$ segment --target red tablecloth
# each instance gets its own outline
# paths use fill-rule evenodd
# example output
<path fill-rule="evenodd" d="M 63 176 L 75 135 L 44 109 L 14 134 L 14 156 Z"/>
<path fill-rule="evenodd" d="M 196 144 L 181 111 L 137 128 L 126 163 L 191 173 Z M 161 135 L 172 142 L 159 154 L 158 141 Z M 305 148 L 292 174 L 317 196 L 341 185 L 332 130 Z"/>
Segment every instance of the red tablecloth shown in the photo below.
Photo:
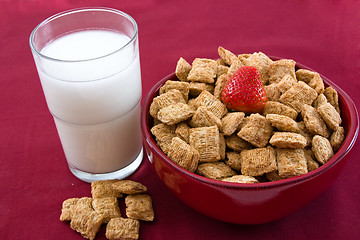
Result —
<path fill-rule="evenodd" d="M 144 97 L 158 80 L 174 71 L 177 60 L 181 56 L 190 61 L 197 57 L 217 58 L 217 47 L 220 45 L 236 53 L 249 53 L 261 51 L 269 55 L 293 59 L 323 74 L 343 88 L 359 107 L 360 92 L 360 2 L 355 0 L 341 1 L 256 1 L 202 1 L 186 0 L 176 1 L 94 0 L 0 0 L 0 239 L 83 239 L 79 234 L 70 229 L 69 224 L 59 221 L 61 202 L 70 197 L 90 196 L 90 185 L 75 178 L 68 169 L 52 118 L 47 108 L 28 43 L 29 36 L 34 27 L 44 19 L 58 12 L 73 8 L 88 6 L 102 6 L 114 8 L 127 12 L 135 18 L 139 26 L 140 51 Z M 329 190 L 308 205 L 286 218 L 267 224 L 251 226 L 234 225 L 211 219 L 198 213 L 175 198 L 159 180 L 146 157 L 138 171 L 130 177 L 147 185 L 155 207 L 156 221 L 148 223 L 141 223 L 140 239 L 326 239 L 360 239 L 360 160 L 360 147 L 358 143 L 352 148 L 352 157 L 338 179 Z M 103 226 L 96 239 L 105 239 Z"/>

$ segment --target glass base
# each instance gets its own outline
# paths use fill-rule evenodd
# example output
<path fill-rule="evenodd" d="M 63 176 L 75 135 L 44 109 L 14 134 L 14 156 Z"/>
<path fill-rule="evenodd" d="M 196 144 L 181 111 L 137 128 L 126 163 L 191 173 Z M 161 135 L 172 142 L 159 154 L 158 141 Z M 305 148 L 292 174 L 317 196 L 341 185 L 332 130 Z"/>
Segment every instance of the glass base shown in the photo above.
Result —
<path fill-rule="evenodd" d="M 119 179 L 123 179 L 135 172 L 140 165 L 143 159 L 143 149 L 142 149 L 137 157 L 131 164 L 120 170 L 118 170 L 114 172 L 99 174 L 97 174 L 86 172 L 80 170 L 75 168 L 69 164 L 69 168 L 72 173 L 78 178 L 83 181 L 91 183 L 91 182 L 101 180 Z"/>

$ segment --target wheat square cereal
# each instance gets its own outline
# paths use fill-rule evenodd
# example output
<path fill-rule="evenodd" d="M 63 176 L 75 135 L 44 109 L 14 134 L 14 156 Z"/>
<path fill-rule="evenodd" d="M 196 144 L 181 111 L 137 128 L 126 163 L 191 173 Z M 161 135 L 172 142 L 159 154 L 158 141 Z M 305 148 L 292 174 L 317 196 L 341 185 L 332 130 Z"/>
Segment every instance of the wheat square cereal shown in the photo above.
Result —
<path fill-rule="evenodd" d="M 62 204 L 62 208 L 60 217 L 60 221 L 70 221 L 71 219 L 72 212 L 74 208 L 77 203 L 79 198 L 71 198 L 64 200 Z"/>
<path fill-rule="evenodd" d="M 171 144 L 169 149 L 168 156 L 171 160 L 181 167 L 189 171 L 194 172 L 195 172 L 196 168 L 197 168 L 200 156 L 198 151 L 194 148 L 189 145 L 189 144 L 178 137 L 174 137 Z"/>
<path fill-rule="evenodd" d="M 247 59 L 253 54 L 249 54 L 245 53 L 246 54 L 239 54 L 238 57 L 243 63 L 245 65 L 246 58 Z M 270 61 L 273 61 L 270 59 L 269 57 Z"/>
<path fill-rule="evenodd" d="M 200 95 L 203 91 L 208 91 L 210 93 L 214 93 L 214 86 L 209 84 L 197 82 L 190 82 L 189 87 L 189 92 L 191 96 L 196 96 Z"/>
<path fill-rule="evenodd" d="M 282 149 L 278 148 L 277 150 L 276 148 L 277 160 L 278 172 L 280 177 L 283 178 L 288 178 L 298 176 L 304 174 L 308 172 L 307 166 L 307 162 L 304 153 L 305 152 L 301 149 Z"/>
<path fill-rule="evenodd" d="M 241 152 L 242 150 L 249 149 L 253 148 L 253 146 L 248 142 L 240 138 L 237 134 L 233 134 L 233 135 L 225 137 L 226 146 L 230 149 L 234 150 L 235 151 Z"/>
<path fill-rule="evenodd" d="M 241 162 L 240 153 L 235 151 L 227 151 L 226 154 L 227 160 L 225 160 L 225 163 L 233 169 L 237 171 L 241 171 Z"/>
<path fill-rule="evenodd" d="M 269 76 L 269 82 L 272 83 L 277 83 L 281 81 L 284 76 L 289 75 L 294 78 L 296 78 L 295 73 L 295 66 L 296 62 L 292 60 L 288 59 L 282 59 L 273 62 L 270 64 L 268 72 Z"/>
<path fill-rule="evenodd" d="M 92 204 L 92 206 L 96 213 L 97 213 L 102 216 L 103 220 L 103 224 L 109 222 L 111 218 L 120 217 L 121 215 L 118 201 L 116 197 L 105 197 L 103 198 L 97 198 L 93 199 Z"/>
<path fill-rule="evenodd" d="M 192 67 L 191 66 L 185 59 L 181 57 L 178 61 L 176 67 L 175 73 L 177 77 L 180 81 L 187 81 L 187 78 L 190 71 Z"/>
<path fill-rule="evenodd" d="M 278 181 L 284 179 L 280 177 L 279 174 L 278 170 L 274 170 L 274 171 L 266 173 L 265 172 L 265 176 L 267 180 L 272 182 L 274 181 Z"/>
<path fill-rule="evenodd" d="M 216 126 L 220 129 L 222 126 L 222 121 L 212 112 L 205 107 L 201 106 L 197 108 L 197 109 L 193 115 L 190 121 L 189 120 L 189 125 L 192 127 L 203 127 Z"/>
<path fill-rule="evenodd" d="M 336 131 L 333 132 L 330 138 L 330 143 L 333 148 L 334 151 L 338 151 L 342 144 L 345 138 L 345 131 L 343 127 L 338 127 Z"/>
<path fill-rule="evenodd" d="M 125 200 L 126 208 L 126 215 L 128 218 L 145 221 L 153 221 L 154 219 L 154 214 L 151 197 L 149 195 L 143 194 L 132 194 L 134 195 L 130 195 L 126 196 Z"/>
<path fill-rule="evenodd" d="M 226 84 L 230 77 L 230 75 L 226 74 L 221 74 L 223 75 L 219 76 L 215 84 L 214 92 L 214 96 L 218 99 L 221 99 L 221 95 L 224 88 Z"/>
<path fill-rule="evenodd" d="M 202 58 L 197 58 L 193 61 L 192 66 L 192 68 L 189 73 L 188 76 L 187 80 L 193 82 L 198 82 L 209 83 L 211 84 L 215 82 L 216 75 L 217 71 L 217 63 L 215 60 Z"/>
<path fill-rule="evenodd" d="M 218 63 L 217 70 L 217 74 L 216 78 L 217 78 L 216 82 L 217 82 L 220 76 L 225 74 L 226 75 L 228 73 L 229 67 L 224 65 L 219 64 L 219 61 Z"/>
<path fill-rule="evenodd" d="M 319 94 L 322 94 L 323 93 L 325 88 L 324 89 L 324 84 L 322 79 L 320 75 L 317 73 L 315 73 L 313 78 L 312 78 L 308 84 L 311 87 Z"/>
<path fill-rule="evenodd" d="M 326 97 L 329 103 L 335 107 L 335 108 L 338 112 L 340 115 L 340 111 L 338 99 L 338 94 L 336 90 L 330 86 L 325 89 L 324 94 Z"/>
<path fill-rule="evenodd" d="M 193 109 L 187 104 L 183 103 L 175 103 L 163 108 L 159 110 L 157 114 L 157 118 L 162 122 L 168 125 L 173 125 L 186 120 L 192 117 L 194 113 Z"/>
<path fill-rule="evenodd" d="M 329 131 L 326 125 L 326 124 L 319 114 L 316 109 L 309 105 L 305 104 L 302 108 L 301 114 L 305 125 L 311 134 L 315 135 L 317 134 L 325 137 L 329 137 Z"/>
<path fill-rule="evenodd" d="M 291 132 L 275 132 L 270 139 L 269 143 L 274 146 L 278 147 L 279 148 L 303 148 L 305 147 L 307 142 L 305 137 L 300 134 Z"/>
<path fill-rule="evenodd" d="M 120 181 L 115 179 L 113 180 L 107 180 L 95 181 L 91 183 L 91 193 L 93 198 L 113 197 L 117 197 L 118 198 L 122 197 L 122 194 L 119 192 L 113 189 L 112 184 L 118 181 Z"/>
<path fill-rule="evenodd" d="M 225 64 L 229 66 L 233 64 L 235 62 L 239 61 L 238 57 L 235 54 L 228 50 L 220 46 L 218 48 L 218 53 L 221 58 L 225 63 Z"/>
<path fill-rule="evenodd" d="M 253 145 L 257 147 L 264 147 L 268 144 L 268 140 L 269 140 L 273 132 L 273 128 L 268 120 L 263 116 L 257 113 L 255 114 L 251 114 L 247 123 L 238 133 L 237 135 L 241 138 L 247 141 Z"/>
<path fill-rule="evenodd" d="M 219 139 L 220 151 L 219 149 L 220 153 L 220 159 L 223 160 L 225 159 L 226 155 L 226 143 L 224 135 L 221 133 L 219 133 Z"/>
<path fill-rule="evenodd" d="M 296 79 L 300 81 L 302 81 L 308 84 L 313 78 L 315 76 L 315 72 L 305 69 L 299 69 L 295 72 L 296 76 Z"/>
<path fill-rule="evenodd" d="M 242 62 L 238 59 L 237 60 L 233 62 L 229 68 L 228 72 L 226 73 L 230 76 L 234 75 L 237 70 L 244 66 Z"/>
<path fill-rule="evenodd" d="M 143 193 L 147 191 L 147 187 L 140 183 L 135 181 L 129 180 L 121 180 L 114 183 L 113 183 L 112 187 L 117 191 L 124 194 L 134 194 Z"/>
<path fill-rule="evenodd" d="M 266 117 L 270 122 L 272 126 L 276 128 L 281 131 L 296 132 L 296 133 L 300 132 L 300 130 L 296 121 L 295 121 L 291 118 L 287 116 L 276 114 L 267 114 Z"/>
<path fill-rule="evenodd" d="M 194 148 L 199 152 L 200 156 L 199 162 L 212 162 L 217 161 L 221 159 L 220 150 L 220 137 L 218 128 L 216 126 L 212 126 L 210 127 L 206 127 L 194 128 L 190 129 L 190 134 L 189 141 L 190 145 Z"/>
<path fill-rule="evenodd" d="M 319 164 L 314 160 L 315 156 L 311 149 L 303 149 L 305 158 L 307 162 L 307 164 L 308 172 L 312 171 L 318 168 L 319 166 Z"/>
<path fill-rule="evenodd" d="M 268 147 L 264 148 L 259 148 L 247 150 L 243 150 L 240 154 L 241 160 L 241 172 L 243 175 L 254 176 L 260 176 L 268 172 L 269 172 L 273 171 L 277 169 L 276 161 L 276 157 L 275 150 L 271 147 Z"/>
<path fill-rule="evenodd" d="M 280 96 L 279 101 L 291 107 L 297 111 L 298 113 L 300 112 L 303 105 L 306 104 L 311 105 L 313 102 L 317 97 L 317 93 L 314 89 L 310 87 L 305 83 L 301 81 L 298 81 L 297 83 L 283 94 Z"/>
<path fill-rule="evenodd" d="M 281 92 L 277 85 L 277 84 L 273 83 L 275 84 L 266 85 L 263 87 L 266 94 L 268 100 L 271 101 L 279 101 L 281 94 Z"/>
<path fill-rule="evenodd" d="M 184 98 L 184 99 L 187 103 L 188 100 L 190 85 L 188 82 L 183 82 L 171 80 L 167 80 L 164 85 L 159 89 L 159 93 L 160 95 L 169 91 L 173 89 L 175 89 L 179 90 L 182 94 Z"/>
<path fill-rule="evenodd" d="M 175 132 L 178 137 L 180 137 L 180 138 L 188 143 L 189 143 L 190 128 L 187 124 L 183 122 L 184 123 L 181 123 L 177 124 Z"/>
<path fill-rule="evenodd" d="M 312 150 L 315 156 L 315 157 L 319 163 L 324 164 L 334 155 L 333 149 L 328 139 L 324 137 L 319 135 L 315 135 L 313 138 L 312 143 Z"/>
<path fill-rule="evenodd" d="M 233 134 L 237 130 L 244 118 L 245 117 L 245 113 L 241 112 L 229 112 L 231 113 L 227 113 L 221 120 L 222 124 L 221 131 L 225 136 L 229 136 Z"/>
<path fill-rule="evenodd" d="M 322 93 L 323 94 L 319 94 L 317 98 L 314 100 L 313 105 L 314 108 L 318 108 L 321 105 L 325 103 L 327 103 L 327 99 L 325 95 Z"/>
<path fill-rule="evenodd" d="M 166 154 L 168 153 L 170 144 L 171 144 L 172 138 L 177 136 L 176 132 L 175 134 L 176 126 L 174 125 L 170 126 L 162 123 L 160 123 L 151 128 L 151 132 L 155 137 L 157 143 L 164 153 Z"/>
<path fill-rule="evenodd" d="M 239 56 L 239 59 L 243 59 L 244 64 L 248 66 L 252 66 L 257 68 L 261 77 L 261 79 L 264 86 L 268 81 L 269 79 L 268 71 L 270 66 L 273 62 L 267 55 L 261 52 L 256 52 L 250 55 L 246 54 L 246 55 Z"/>
<path fill-rule="evenodd" d="M 137 220 L 129 218 L 112 218 L 106 227 L 106 231 L 105 235 L 107 239 L 112 240 L 135 240 L 139 238 L 139 234 L 140 222 Z"/>
<path fill-rule="evenodd" d="M 306 146 L 310 146 L 311 144 L 311 143 L 313 136 L 308 130 L 305 125 L 304 121 L 302 121 L 297 123 L 300 130 L 300 132 L 299 133 L 306 138 Z"/>
<path fill-rule="evenodd" d="M 295 120 L 297 118 L 298 114 L 294 109 L 286 105 L 279 102 L 273 101 L 267 101 L 263 110 L 263 115 L 265 116 L 268 114 L 278 114 L 282 115 L 287 116 Z"/>
<path fill-rule="evenodd" d="M 220 100 L 215 97 L 209 92 L 205 90 L 206 91 L 202 91 L 200 95 L 196 98 L 195 103 L 197 107 L 202 106 L 206 107 L 206 108 L 214 113 L 217 117 L 221 119 L 227 112 L 227 108 L 226 107 Z"/>
<path fill-rule="evenodd" d="M 217 162 L 205 163 L 200 164 L 198 167 L 197 172 L 198 174 L 208 178 L 215 179 L 220 179 L 232 176 L 236 174 L 236 172 L 229 167 L 229 166 L 224 163 L 220 161 Z"/>
<path fill-rule="evenodd" d="M 222 181 L 230 182 L 241 183 L 259 183 L 259 181 L 255 178 L 250 176 L 242 175 L 233 175 L 235 176 L 224 178 L 223 177 Z"/>
<path fill-rule="evenodd" d="M 172 104 L 179 103 L 183 103 L 185 104 L 186 102 L 184 98 L 182 93 L 178 90 L 176 89 L 172 89 L 154 98 L 150 106 L 149 112 L 152 117 L 157 118 L 157 114 L 159 110 Z"/>
<path fill-rule="evenodd" d="M 336 110 L 334 106 L 333 106 L 329 103 L 325 103 L 321 105 L 316 109 L 329 128 L 335 131 L 336 131 L 342 122 L 342 120 L 339 113 Z"/>
<path fill-rule="evenodd" d="M 289 89 L 298 82 L 297 81 L 297 80 L 291 76 L 290 75 L 286 75 L 276 84 L 281 93 L 283 93 L 287 91 Z"/>

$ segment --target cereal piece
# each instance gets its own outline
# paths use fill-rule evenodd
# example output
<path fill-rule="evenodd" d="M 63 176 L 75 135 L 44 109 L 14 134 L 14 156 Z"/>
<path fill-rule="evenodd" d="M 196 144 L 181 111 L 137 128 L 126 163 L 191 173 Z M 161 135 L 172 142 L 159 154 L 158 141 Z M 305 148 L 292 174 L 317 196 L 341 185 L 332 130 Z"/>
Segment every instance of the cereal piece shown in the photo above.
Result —
<path fill-rule="evenodd" d="M 189 141 L 190 145 L 194 148 L 199 152 L 200 156 L 199 162 L 212 162 L 217 161 L 221 159 L 220 152 L 220 146 L 219 131 L 217 127 L 216 126 L 212 126 L 210 127 L 206 127 L 194 128 L 190 129 L 190 134 Z"/>
<path fill-rule="evenodd" d="M 239 54 L 238 57 L 244 64 L 245 66 L 245 60 L 249 58 L 252 54 Z M 272 61 L 270 58 L 269 59 Z"/>
<path fill-rule="evenodd" d="M 160 95 L 154 98 L 153 101 L 150 106 L 150 115 L 155 118 L 157 118 L 157 114 L 159 110 L 172 104 L 179 103 L 186 103 L 182 93 L 178 90 L 176 89 L 172 89 L 163 94 Z"/>
<path fill-rule="evenodd" d="M 241 58 L 245 65 L 249 66 L 253 66 L 257 68 L 260 74 L 263 85 L 265 85 L 268 81 L 269 77 L 268 72 L 270 66 L 273 62 L 268 56 L 261 52 L 256 52 L 248 56 L 246 54 L 244 58 L 239 57 L 240 60 Z"/>
<path fill-rule="evenodd" d="M 109 222 L 111 218 L 119 217 L 121 216 L 118 201 L 116 197 L 106 197 L 102 198 L 99 198 L 93 199 L 92 204 L 94 211 L 103 217 L 103 223 L 107 223 Z"/>
<path fill-rule="evenodd" d="M 232 63 L 229 69 L 227 74 L 230 76 L 234 75 L 237 70 L 244 66 L 242 62 L 238 59 Z"/>
<path fill-rule="evenodd" d="M 145 194 L 133 194 L 135 195 L 130 195 L 126 196 L 125 200 L 126 208 L 126 215 L 128 218 L 145 221 L 153 221 L 154 219 L 154 213 L 152 205 L 152 201 L 150 196 Z"/>
<path fill-rule="evenodd" d="M 258 114 L 251 114 L 247 123 L 238 133 L 237 135 L 241 138 L 247 141 L 253 145 L 257 147 L 265 147 L 267 144 L 273 132 L 273 128 L 268 120 L 263 116 L 257 113 Z"/>
<path fill-rule="evenodd" d="M 139 233 L 140 223 L 138 220 L 127 218 L 112 218 L 106 227 L 106 232 L 105 234 L 107 239 L 112 240 L 135 240 L 139 238 Z"/>
<path fill-rule="evenodd" d="M 304 122 L 302 121 L 297 123 L 300 130 L 300 134 L 305 137 L 306 141 L 306 146 L 310 146 L 311 144 L 311 143 L 313 136 L 308 130 L 306 127 Z"/>
<path fill-rule="evenodd" d="M 318 168 L 319 166 L 319 164 L 312 158 L 315 157 L 313 151 L 309 149 L 310 150 L 306 149 L 303 149 L 305 158 L 306 159 L 308 172 L 312 171 Z"/>
<path fill-rule="evenodd" d="M 120 181 L 115 179 L 113 180 L 107 180 L 95 181 L 91 183 L 91 193 L 93 198 L 113 197 L 117 197 L 118 198 L 122 197 L 122 194 L 112 188 L 112 184 L 118 181 Z"/>
<path fill-rule="evenodd" d="M 216 60 L 216 61 L 219 67 L 220 66 L 226 66 L 226 64 L 224 60 L 220 58 Z"/>
<path fill-rule="evenodd" d="M 326 96 L 327 100 L 330 104 L 334 106 L 338 113 L 340 114 L 340 111 L 338 99 L 338 95 L 337 91 L 330 86 L 325 89 L 324 94 Z"/>
<path fill-rule="evenodd" d="M 226 159 L 225 163 L 233 169 L 239 171 L 241 171 L 241 162 L 240 153 L 238 152 L 233 151 L 229 152 L 226 152 L 227 161 Z"/>
<path fill-rule="evenodd" d="M 295 120 L 297 117 L 298 113 L 292 108 L 286 105 L 279 102 L 271 101 L 267 101 L 264 108 L 263 113 L 264 117 L 265 116 L 268 114 L 278 114 L 282 115 L 287 116 Z"/>
<path fill-rule="evenodd" d="M 60 217 L 60 221 L 69 221 L 71 220 L 71 216 L 74 208 L 77 203 L 79 198 L 70 198 L 63 201 L 62 206 L 61 215 Z"/>
<path fill-rule="evenodd" d="M 322 94 L 324 91 L 324 84 L 322 79 L 318 73 L 315 73 L 313 78 L 312 78 L 308 84 L 311 87 L 319 94 Z"/>
<path fill-rule="evenodd" d="M 241 183 L 259 183 L 259 181 L 255 178 L 250 176 L 242 175 L 234 175 L 234 176 L 222 179 L 222 181 L 230 182 Z"/>
<path fill-rule="evenodd" d="M 229 75 L 227 74 L 222 74 L 217 80 L 215 84 L 214 95 L 217 99 L 221 99 L 221 95 L 224 88 L 229 78 Z"/>
<path fill-rule="evenodd" d="M 278 171 L 279 170 L 276 170 L 271 172 L 265 173 L 265 175 L 266 179 L 272 182 L 273 181 L 278 181 L 284 179 L 280 177 Z"/>
<path fill-rule="evenodd" d="M 272 84 L 264 86 L 264 89 L 267 97 L 269 101 L 279 101 L 281 94 L 281 92 L 277 85 L 278 84 Z"/>
<path fill-rule="evenodd" d="M 189 90 L 190 95 L 195 96 L 197 96 L 201 94 L 205 90 L 211 93 L 215 92 L 214 91 L 214 86 L 208 84 L 197 82 L 191 82 L 189 86 L 190 89 Z"/>
<path fill-rule="evenodd" d="M 325 122 L 324 121 L 316 110 L 316 109 L 311 106 L 305 104 L 302 108 L 301 114 L 303 118 L 306 127 L 309 131 L 311 134 L 315 135 L 317 134 L 325 137 L 329 137 L 329 132 Z"/>
<path fill-rule="evenodd" d="M 197 58 L 193 61 L 192 66 L 192 68 L 189 73 L 188 76 L 187 80 L 193 82 L 214 83 L 215 81 L 217 69 L 217 64 L 215 60 L 202 58 Z"/>
<path fill-rule="evenodd" d="M 298 82 L 297 81 L 297 80 L 291 76 L 290 75 L 286 75 L 276 84 L 281 93 L 283 93 L 287 91 L 289 89 Z"/>
<path fill-rule="evenodd" d="M 221 119 L 227 112 L 227 108 L 226 107 L 220 100 L 213 96 L 210 92 L 206 91 L 203 91 L 196 99 L 196 106 L 203 106 L 207 108 L 214 113 L 217 117 Z"/>
<path fill-rule="evenodd" d="M 228 66 L 220 65 L 218 62 L 217 70 L 217 74 L 216 78 L 217 76 L 217 82 L 218 80 L 218 79 L 221 75 L 229 73 L 228 72 L 229 68 Z"/>
<path fill-rule="evenodd" d="M 260 176 L 268 172 L 269 172 L 273 171 L 277 169 L 276 160 L 275 150 L 271 147 L 267 147 L 265 148 L 259 148 L 248 150 L 244 150 L 240 153 L 241 161 L 241 170 L 242 174 L 250 176 Z"/>
<path fill-rule="evenodd" d="M 219 133 L 219 137 L 220 153 L 221 160 L 224 160 L 226 156 L 226 144 L 224 136 L 222 133 Z"/>
<path fill-rule="evenodd" d="M 186 104 L 182 103 L 176 103 L 171 105 L 170 105 L 159 110 L 157 114 L 157 118 L 162 122 L 168 125 L 173 125 L 186 120 L 192 117 L 194 113 L 194 112 L 190 106 Z"/>
<path fill-rule="evenodd" d="M 212 112 L 205 107 L 201 106 L 200 106 L 195 112 L 189 123 L 190 126 L 195 128 L 198 127 L 205 127 L 216 126 L 220 129 L 222 126 L 222 121 Z"/>
<path fill-rule="evenodd" d="M 198 166 L 197 172 L 198 174 L 208 178 L 215 179 L 220 179 L 232 176 L 236 174 L 236 172 L 229 167 L 229 166 L 222 162 L 214 162 L 210 163 L 203 163 Z"/>
<path fill-rule="evenodd" d="M 180 81 L 187 81 L 187 78 L 190 71 L 192 67 L 191 66 L 185 59 L 181 57 L 178 61 L 176 67 L 175 73 L 177 77 Z"/>
<path fill-rule="evenodd" d="M 241 152 L 242 150 L 247 149 L 251 149 L 252 147 L 252 145 L 248 142 L 242 139 L 238 136 L 235 134 L 233 134 L 233 135 L 225 137 L 226 146 L 231 149 L 235 151 Z"/>
<path fill-rule="evenodd" d="M 291 118 L 287 116 L 276 114 L 267 114 L 266 117 L 270 122 L 272 126 L 276 128 L 281 131 L 294 132 L 298 133 L 300 130 L 296 121 L 295 121 Z"/>
<path fill-rule="evenodd" d="M 245 115 L 245 113 L 241 112 L 229 112 L 231 113 L 227 113 L 221 120 L 222 124 L 221 131 L 224 135 L 229 136 L 233 134 L 238 128 L 240 124 L 243 120 Z"/>
<path fill-rule="evenodd" d="M 172 138 L 177 136 L 175 132 L 176 126 L 171 126 L 161 123 L 151 128 L 151 132 L 155 137 L 157 143 L 163 152 L 166 154 L 168 153 Z"/>
<path fill-rule="evenodd" d="M 121 180 L 112 184 L 113 189 L 120 192 L 120 193 L 127 194 L 136 194 L 146 192 L 147 190 L 146 186 L 138 182 L 130 180 Z"/>
<path fill-rule="evenodd" d="M 321 105 L 328 102 L 327 101 L 327 100 L 324 94 L 319 94 L 318 96 L 313 103 L 313 107 L 316 108 L 317 108 Z"/>
<path fill-rule="evenodd" d="M 304 174 L 308 172 L 307 168 L 307 164 L 303 149 L 282 149 L 278 148 L 277 150 L 276 148 L 277 158 L 277 163 L 279 176 L 282 178 L 288 178 L 298 176 Z"/>
<path fill-rule="evenodd" d="M 94 211 L 91 206 L 92 199 L 87 197 L 84 197 L 79 199 L 73 210 L 71 218 L 70 227 L 74 230 L 78 232 L 85 238 L 93 240 L 99 230 L 103 220 L 102 216 Z"/>
<path fill-rule="evenodd" d="M 272 83 L 277 83 L 281 81 L 284 76 L 289 75 L 293 78 L 295 78 L 295 66 L 296 62 L 292 60 L 286 59 L 283 59 L 275 61 L 274 62 L 270 64 L 268 72 L 269 76 L 269 82 Z"/>
<path fill-rule="evenodd" d="M 335 152 L 338 151 L 342 144 L 345 138 L 345 133 L 344 128 L 340 126 L 337 130 L 333 132 L 330 138 L 330 142 L 332 147 Z"/>
<path fill-rule="evenodd" d="M 179 138 L 180 136 L 180 138 L 188 143 L 189 142 L 190 128 L 186 123 L 179 123 L 176 127 L 175 133 L 176 133 Z"/>
<path fill-rule="evenodd" d="M 270 144 L 279 148 L 304 148 L 306 145 L 306 138 L 300 134 L 291 132 L 275 132 L 271 138 L 269 142 Z"/>
<path fill-rule="evenodd" d="M 160 95 L 169 91 L 173 89 L 175 89 L 179 90 L 182 94 L 186 102 L 188 101 L 188 97 L 189 93 L 190 85 L 188 82 L 184 82 L 168 80 L 169 81 L 166 81 L 164 85 L 159 89 L 159 93 Z"/>
<path fill-rule="evenodd" d="M 172 140 L 168 154 L 168 157 L 174 162 L 181 167 L 189 171 L 194 172 L 195 172 L 196 168 L 197 168 L 200 156 L 198 151 L 187 143 L 179 138 L 180 137 L 174 137 Z"/>
<path fill-rule="evenodd" d="M 306 69 L 299 69 L 294 73 L 296 74 L 296 78 L 298 81 L 302 81 L 308 84 L 313 78 L 315 74 L 316 73 Z"/>
<path fill-rule="evenodd" d="M 335 131 L 337 130 L 337 129 L 340 125 L 342 121 L 342 120 L 339 114 L 336 110 L 334 106 L 333 106 L 329 103 L 325 103 L 321 105 L 316 109 L 329 128 Z"/>
<path fill-rule="evenodd" d="M 238 57 L 230 51 L 220 46 L 218 48 L 218 53 L 222 60 L 223 59 L 225 63 L 225 64 L 229 65 L 229 66 L 233 64 L 235 62 L 239 61 Z"/>
<path fill-rule="evenodd" d="M 301 81 L 300 81 L 296 83 L 296 84 L 283 94 L 280 97 L 279 101 L 291 107 L 297 111 L 298 113 L 300 112 L 303 105 L 306 104 L 311 105 L 313 102 L 317 97 L 317 93 L 314 89 L 310 87 L 305 83 Z"/>
<path fill-rule="evenodd" d="M 324 164 L 331 158 L 334 154 L 332 147 L 328 139 L 319 135 L 315 135 L 313 138 L 312 143 L 312 150 L 315 156 L 315 157 L 319 163 Z"/>

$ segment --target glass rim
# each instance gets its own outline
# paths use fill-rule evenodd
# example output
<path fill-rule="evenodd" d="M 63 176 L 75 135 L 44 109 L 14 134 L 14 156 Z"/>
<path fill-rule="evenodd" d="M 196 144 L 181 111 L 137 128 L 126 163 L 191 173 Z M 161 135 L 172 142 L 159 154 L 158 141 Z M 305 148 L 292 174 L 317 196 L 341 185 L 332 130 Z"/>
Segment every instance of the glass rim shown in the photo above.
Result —
<path fill-rule="evenodd" d="M 109 56 L 121 51 L 123 49 L 130 45 L 133 41 L 134 42 L 138 35 L 138 27 L 136 22 L 133 17 L 126 13 L 116 9 L 104 7 L 84 7 L 82 8 L 77 8 L 64 11 L 60 12 L 49 17 L 44 20 L 36 26 L 30 35 L 29 42 L 31 50 L 38 55 L 43 58 L 54 61 L 61 62 L 74 62 L 72 63 L 91 61 L 101 59 Z M 100 56 L 86 59 L 74 60 L 59 59 L 47 56 L 35 47 L 34 41 L 33 41 L 35 33 L 43 26 L 52 21 L 58 18 L 63 17 L 67 15 L 82 12 L 88 12 L 92 11 L 111 12 L 120 15 L 128 19 L 133 25 L 135 30 L 133 35 L 128 42 L 119 48 L 107 54 Z"/>

